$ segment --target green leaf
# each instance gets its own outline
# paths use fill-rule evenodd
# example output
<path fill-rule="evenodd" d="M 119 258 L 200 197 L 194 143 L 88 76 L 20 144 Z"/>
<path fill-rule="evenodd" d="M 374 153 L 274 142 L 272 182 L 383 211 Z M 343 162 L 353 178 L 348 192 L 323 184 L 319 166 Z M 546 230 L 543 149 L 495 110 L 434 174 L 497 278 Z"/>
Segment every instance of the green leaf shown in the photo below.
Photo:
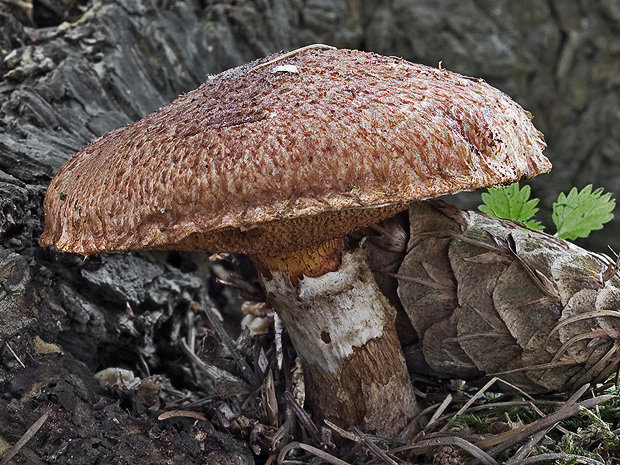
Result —
<path fill-rule="evenodd" d="M 539 221 L 531 219 L 538 211 L 537 205 L 540 199 L 530 199 L 531 191 L 530 186 L 526 185 L 520 190 L 518 183 L 514 183 L 507 186 L 496 188 L 489 188 L 487 193 L 483 193 L 481 197 L 484 203 L 478 207 L 480 211 L 492 217 L 503 220 L 511 220 L 523 223 L 529 227 L 535 229 L 543 229 L 542 225 Z"/>
<path fill-rule="evenodd" d="M 561 192 L 557 201 L 553 204 L 552 219 L 557 229 L 557 236 L 564 239 L 573 240 L 582 237 L 587 237 L 591 231 L 600 229 L 614 217 L 612 211 L 615 207 L 615 202 L 610 193 L 603 194 L 602 187 L 592 192 L 592 185 L 588 185 L 579 191 L 575 188 L 571 189 L 567 196 Z"/>

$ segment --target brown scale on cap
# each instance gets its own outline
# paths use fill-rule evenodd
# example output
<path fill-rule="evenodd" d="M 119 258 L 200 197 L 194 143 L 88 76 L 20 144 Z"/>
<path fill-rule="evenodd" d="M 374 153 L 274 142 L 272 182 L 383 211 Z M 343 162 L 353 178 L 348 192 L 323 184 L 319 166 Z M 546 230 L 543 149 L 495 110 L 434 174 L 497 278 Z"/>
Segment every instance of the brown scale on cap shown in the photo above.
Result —
<path fill-rule="evenodd" d="M 350 50 L 309 50 L 253 71 L 252 67 L 273 57 L 224 72 L 140 121 L 107 134 L 85 147 L 63 166 L 51 182 L 45 201 L 45 229 L 39 244 L 85 255 L 141 249 L 207 250 L 213 252 L 272 253 L 307 248 L 337 238 L 391 216 L 411 202 L 464 190 L 507 183 L 548 171 L 552 166 L 541 153 L 545 145 L 540 134 L 531 124 L 529 115 L 506 95 L 479 80 L 385 56 Z M 272 72 L 285 64 L 284 72 Z"/>
<path fill-rule="evenodd" d="M 411 202 L 450 193 L 507 183 L 548 171 L 552 166 L 542 154 L 544 142 L 525 111 L 505 95 L 482 81 L 380 55 L 349 50 L 301 50 L 283 57 L 278 55 L 219 74 L 162 109 L 133 124 L 105 135 L 80 151 L 54 176 L 45 198 L 45 230 L 39 244 L 85 255 L 143 249 L 195 250 L 249 253 L 259 270 L 268 301 L 280 316 L 303 363 L 308 403 L 319 425 L 323 418 L 384 435 L 395 434 L 417 415 L 416 401 L 394 326 L 394 310 L 377 287 L 361 250 L 343 252 L 344 236 L 395 214 Z"/>

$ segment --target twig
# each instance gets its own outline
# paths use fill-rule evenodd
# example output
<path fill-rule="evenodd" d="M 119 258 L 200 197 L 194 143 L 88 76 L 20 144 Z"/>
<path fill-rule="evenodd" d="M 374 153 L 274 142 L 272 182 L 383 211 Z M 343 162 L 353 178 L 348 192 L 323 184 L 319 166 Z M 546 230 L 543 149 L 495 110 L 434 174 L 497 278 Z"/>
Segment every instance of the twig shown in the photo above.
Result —
<path fill-rule="evenodd" d="M 25 10 L 29 10 L 29 11 L 33 9 L 33 5 L 31 2 L 20 0 L 5 0 L 6 3 L 14 5 Z"/>
<path fill-rule="evenodd" d="M 541 417 L 544 417 L 545 415 L 533 402 L 529 402 L 530 407 Z M 570 434 L 570 431 L 558 424 L 556 424 L 556 429 L 562 433 L 563 434 Z"/>
<path fill-rule="evenodd" d="M 285 460 L 286 455 L 292 450 L 298 448 L 304 450 L 329 463 L 333 465 L 350 465 L 349 463 L 337 458 L 332 455 L 317 448 L 303 443 L 296 442 L 292 442 L 287 445 L 283 447 L 278 456 L 278 463 L 281 464 L 286 463 Z"/>
<path fill-rule="evenodd" d="M 378 458 L 387 465 L 399 465 L 396 461 L 391 458 L 382 450 L 375 444 L 369 440 L 368 436 L 364 434 L 357 428 L 353 427 L 352 429 L 355 434 L 360 438 L 362 443 Z"/>
<path fill-rule="evenodd" d="M 187 340 L 188 346 L 192 353 L 196 352 L 195 351 L 196 329 L 195 326 L 195 314 L 190 303 L 190 306 L 186 313 L 187 335 Z M 190 368 L 193 380 L 197 381 L 196 367 L 194 363 L 190 362 Z M 196 303 L 197 307 L 199 306 L 200 304 Z"/>
<path fill-rule="evenodd" d="M 18 362 L 22 367 L 23 368 L 25 368 L 25 365 L 12 348 L 8 341 L 7 343 L 6 341 L 6 345 L 9 349 L 12 354 Z"/>
<path fill-rule="evenodd" d="M 530 395 L 526 392 L 517 386 L 512 384 L 501 378 L 498 378 L 498 381 L 506 385 L 517 392 L 521 394 L 523 397 L 529 399 L 533 403 L 535 399 Z"/>
<path fill-rule="evenodd" d="M 496 456 L 505 450 L 515 445 L 531 436 L 539 431 L 543 430 L 553 425 L 557 422 L 573 416 L 580 413 L 582 407 L 588 408 L 617 397 L 612 395 L 603 395 L 592 399 L 588 399 L 578 404 L 568 405 L 551 414 L 544 417 L 532 423 L 526 428 L 501 444 L 488 451 L 489 456 Z"/>
<path fill-rule="evenodd" d="M 262 68 L 305 51 L 315 49 L 322 49 L 333 50 L 337 48 L 335 47 L 323 44 L 312 44 L 288 52 L 281 55 L 271 60 L 261 64 L 257 65 L 250 70 L 250 72 L 255 71 Z"/>
<path fill-rule="evenodd" d="M 561 453 L 545 453 L 523 459 L 519 461 L 514 463 L 514 465 L 527 465 L 538 462 L 548 460 L 558 461 L 562 460 L 563 461 L 569 459 L 575 459 L 580 462 L 595 465 L 604 465 L 604 463 L 588 457 L 571 454 Z"/>
<path fill-rule="evenodd" d="M 496 376 L 489 381 L 467 402 L 453 415 L 453 418 L 456 418 L 464 413 L 478 398 L 482 397 L 488 388 L 495 383 L 498 379 Z M 440 431 L 444 431 L 449 427 L 447 423 Z"/>
<path fill-rule="evenodd" d="M 340 435 L 340 436 L 358 444 L 362 441 L 360 437 L 354 434 L 349 432 L 338 426 L 328 420 L 324 419 L 324 423 L 331 429 Z"/>
<path fill-rule="evenodd" d="M 254 381 L 253 371 L 240 353 L 221 323 L 215 312 L 210 309 L 206 310 L 202 307 L 202 311 L 213 327 L 218 338 L 226 348 L 241 371 L 246 381 L 250 383 L 253 387 L 257 387 Z"/>
<path fill-rule="evenodd" d="M 391 452 L 394 453 L 405 451 L 416 451 L 423 452 L 429 449 L 435 448 L 446 445 L 456 446 L 462 449 L 481 462 L 487 465 L 498 465 L 498 463 L 487 453 L 475 445 L 464 439 L 456 436 L 452 436 L 444 435 L 447 433 L 432 433 L 413 444 L 395 449 Z"/>
<path fill-rule="evenodd" d="M 555 425 L 554 424 L 532 435 L 532 436 L 526 445 L 521 448 L 517 453 L 506 462 L 506 465 L 513 465 L 529 456 L 529 455 L 533 449 L 546 435 Z M 585 392 L 588 389 L 589 385 L 584 385 L 571 396 L 567 401 L 565 405 L 573 405 Z"/>
<path fill-rule="evenodd" d="M 285 421 L 275 433 L 273 436 L 271 443 L 272 443 L 272 449 L 277 449 L 279 444 L 281 440 L 291 433 L 292 429 L 293 429 L 295 416 L 291 408 L 288 404 L 285 409 Z"/>
<path fill-rule="evenodd" d="M 429 413 L 441 407 L 445 401 L 445 400 L 441 403 L 435 403 L 427 407 L 418 413 L 416 415 L 403 430 L 399 435 L 399 437 L 409 437 L 408 434 L 410 431 L 416 428 L 416 426 L 420 419 Z M 453 418 L 455 414 L 451 413 L 438 419 L 437 422 L 447 420 Z M 476 408 L 475 406 L 472 410 Z"/>
<path fill-rule="evenodd" d="M 37 421 L 30 426 L 30 427 L 7 454 L 0 463 L 0 465 L 7 465 L 11 460 L 21 449 L 38 431 L 42 426 L 47 419 L 50 413 L 44 413 Z"/>
<path fill-rule="evenodd" d="M 278 417 L 279 412 L 274 383 L 273 371 L 269 369 L 263 385 L 263 399 L 265 412 L 268 420 L 269 426 L 278 427 Z"/>
<path fill-rule="evenodd" d="M 483 411 L 485 410 L 502 409 L 506 407 L 519 406 L 532 406 L 535 404 L 531 401 L 507 401 L 503 402 L 494 402 L 486 404 L 474 406 L 469 408 L 468 413 Z M 560 407 L 565 404 L 565 402 L 557 401 L 543 401 L 539 400 L 534 402 L 539 405 L 543 405 L 555 407 Z M 452 418 L 455 414 L 446 414 L 437 421 L 443 421 Z M 427 413 L 428 408 L 422 412 Z M 434 404 L 435 408 L 438 404 Z"/>
<path fill-rule="evenodd" d="M 577 402 L 586 391 L 589 387 L 589 384 L 585 384 L 579 388 L 576 392 L 572 394 L 566 402 L 566 405 L 572 405 Z"/>
<path fill-rule="evenodd" d="M 433 425 L 435 425 L 442 414 L 452 401 L 453 399 L 452 395 L 448 394 L 442 403 L 438 407 L 436 411 L 431 418 L 427 424 L 424 429 L 425 432 L 430 430 Z"/>
<path fill-rule="evenodd" d="M 206 363 L 202 360 L 192 351 L 190 349 L 184 338 L 181 338 L 180 344 L 183 351 L 193 363 L 210 377 L 214 382 L 219 383 L 225 382 L 237 384 L 243 388 L 247 392 L 251 391 L 250 386 L 243 380 L 233 375 L 227 371 Z"/>
<path fill-rule="evenodd" d="M 540 431 L 532 435 L 532 436 L 526 445 L 525 445 L 513 455 L 510 459 L 505 462 L 506 465 L 514 465 L 520 461 L 528 457 L 534 448 L 547 434 L 555 425 L 552 425 Z"/>
<path fill-rule="evenodd" d="M 321 434 L 319 429 L 316 425 L 312 420 L 308 414 L 297 402 L 294 397 L 290 392 L 286 391 L 284 394 L 286 400 L 291 409 L 292 409 L 300 424 L 307 432 L 316 443 L 321 443 Z"/>
<path fill-rule="evenodd" d="M 161 421 L 171 418 L 181 417 L 190 418 L 203 421 L 207 421 L 207 418 L 197 412 L 185 410 L 171 410 L 163 413 L 159 415 L 157 419 Z"/>
<path fill-rule="evenodd" d="M 146 377 L 150 377 L 151 375 L 149 367 L 142 353 L 138 353 L 138 361 L 143 371 L 143 376 Z"/>
<path fill-rule="evenodd" d="M 475 442 L 476 446 L 484 450 L 487 450 L 502 443 L 517 434 L 518 434 L 527 428 L 530 427 L 531 423 L 529 424 L 523 425 L 504 432 L 498 434 L 492 435 L 484 439 Z"/>

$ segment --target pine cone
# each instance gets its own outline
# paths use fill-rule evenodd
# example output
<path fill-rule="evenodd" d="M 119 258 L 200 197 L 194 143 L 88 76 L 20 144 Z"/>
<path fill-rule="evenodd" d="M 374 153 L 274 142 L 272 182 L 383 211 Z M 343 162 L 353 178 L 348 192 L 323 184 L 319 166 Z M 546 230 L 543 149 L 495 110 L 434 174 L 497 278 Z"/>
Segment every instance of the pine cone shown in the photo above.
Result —
<path fill-rule="evenodd" d="M 427 201 L 410 206 L 410 236 L 406 254 L 397 273 L 399 299 L 419 339 L 418 355 L 409 351 L 408 363 L 418 363 L 416 370 L 441 377 L 471 380 L 494 374 L 529 392 L 572 390 L 586 383 L 604 379 L 616 370 L 620 362 L 620 282 L 615 262 L 606 256 L 589 252 L 571 243 L 509 221 L 500 221 L 479 213 L 462 211 L 439 201 Z"/>

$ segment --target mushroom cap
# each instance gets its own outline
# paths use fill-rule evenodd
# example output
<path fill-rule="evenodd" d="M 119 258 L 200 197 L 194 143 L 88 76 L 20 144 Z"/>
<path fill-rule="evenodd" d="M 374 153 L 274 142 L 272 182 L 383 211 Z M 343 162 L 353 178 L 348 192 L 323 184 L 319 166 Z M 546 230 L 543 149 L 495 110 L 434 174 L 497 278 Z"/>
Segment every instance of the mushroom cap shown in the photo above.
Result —
<path fill-rule="evenodd" d="M 531 123 L 531 116 L 502 92 L 477 79 L 391 57 L 351 50 L 307 50 L 253 70 L 255 66 L 279 56 L 271 56 L 210 77 L 204 84 L 137 122 L 104 135 L 76 153 L 51 180 L 45 199 L 45 229 L 39 244 L 85 255 L 144 249 L 204 250 L 212 252 L 275 253 L 309 247 L 375 223 L 406 208 L 410 202 L 466 190 L 509 183 L 550 170 L 551 164 L 542 153 L 545 146 L 542 135 Z"/>

